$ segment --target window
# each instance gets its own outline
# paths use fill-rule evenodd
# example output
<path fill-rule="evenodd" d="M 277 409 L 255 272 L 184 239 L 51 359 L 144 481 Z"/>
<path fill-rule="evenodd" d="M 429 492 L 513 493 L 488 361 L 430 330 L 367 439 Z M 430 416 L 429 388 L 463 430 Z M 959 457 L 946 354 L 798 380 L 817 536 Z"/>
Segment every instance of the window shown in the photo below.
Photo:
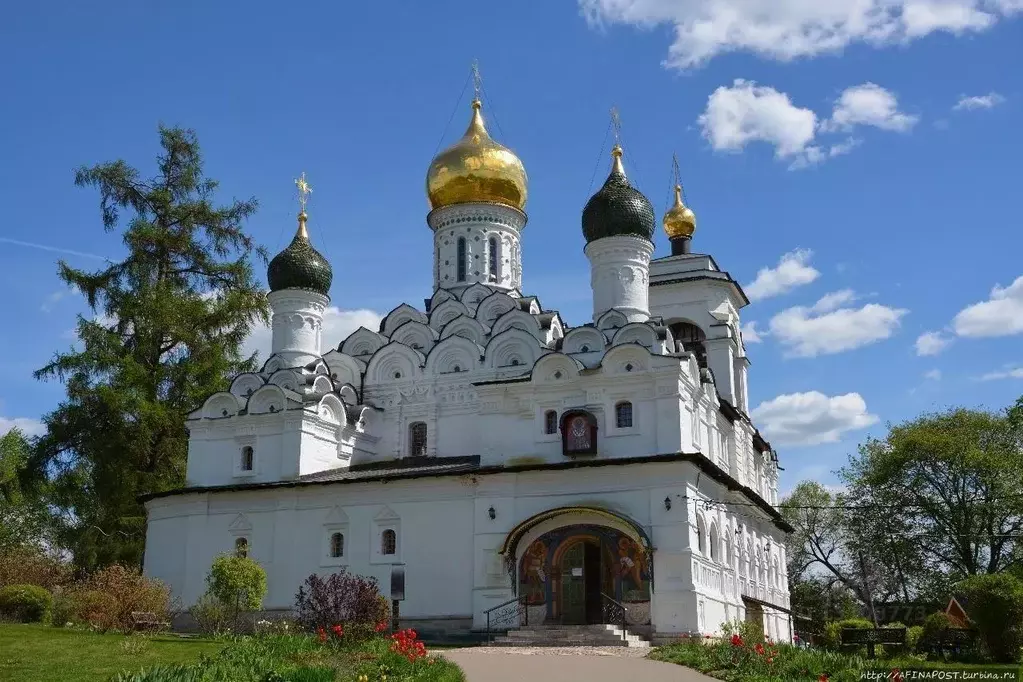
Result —
<path fill-rule="evenodd" d="M 545 412 L 544 421 L 544 433 L 548 435 L 556 434 L 558 425 L 557 420 L 557 412 L 554 410 L 549 410 Z"/>
<path fill-rule="evenodd" d="M 709 548 L 709 556 L 712 561 L 717 561 L 718 540 L 716 527 L 712 524 L 709 533 L 708 550 Z"/>
<path fill-rule="evenodd" d="M 240 537 L 235 540 L 235 555 L 240 558 L 245 558 L 248 556 L 249 548 L 248 538 Z"/>
<path fill-rule="evenodd" d="M 254 464 L 254 449 L 250 446 L 242 447 L 240 467 L 242 471 L 252 471 Z"/>
<path fill-rule="evenodd" d="M 466 248 L 466 240 L 463 236 L 457 239 L 457 281 L 462 282 L 466 280 L 466 259 L 467 255 Z"/>
<path fill-rule="evenodd" d="M 703 368 L 707 368 L 707 356 L 705 344 L 706 337 L 702 330 L 697 326 L 688 322 L 679 322 L 669 326 L 675 340 L 681 343 L 683 350 L 695 354 L 699 367 Z"/>
<path fill-rule="evenodd" d="M 633 407 L 631 402 L 625 401 L 617 403 L 615 407 L 616 426 L 619 428 L 631 428 L 633 425 Z"/>
<path fill-rule="evenodd" d="M 385 529 L 381 536 L 381 554 L 386 555 L 392 555 L 396 554 L 396 532 L 392 529 Z"/>
<path fill-rule="evenodd" d="M 331 535 L 330 542 L 330 556 L 333 558 L 339 558 L 343 556 L 344 550 L 344 537 L 342 533 L 336 532 Z"/>
<path fill-rule="evenodd" d="M 568 410 L 561 415 L 561 429 L 563 448 L 563 454 L 567 456 L 582 455 L 592 455 L 597 454 L 597 422 L 595 417 L 590 413 L 583 410 Z"/>
<path fill-rule="evenodd" d="M 489 272 L 496 280 L 498 273 L 498 239 L 493 236 L 489 238 L 489 251 L 488 255 L 489 263 Z"/>
<path fill-rule="evenodd" d="M 705 540 L 706 530 L 705 522 L 701 516 L 697 516 L 697 529 L 698 550 L 701 555 L 704 555 L 706 550 L 706 544 Z"/>
<path fill-rule="evenodd" d="M 414 422 L 409 427 L 409 451 L 411 456 L 422 456 L 426 455 L 427 449 L 427 424 L 424 422 Z"/>

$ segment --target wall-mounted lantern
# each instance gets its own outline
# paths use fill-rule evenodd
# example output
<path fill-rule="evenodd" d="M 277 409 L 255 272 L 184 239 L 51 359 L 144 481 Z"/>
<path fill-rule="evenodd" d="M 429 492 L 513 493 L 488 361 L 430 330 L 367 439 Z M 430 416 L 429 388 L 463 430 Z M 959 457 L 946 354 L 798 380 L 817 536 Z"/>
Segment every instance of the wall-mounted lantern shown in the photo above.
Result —
<path fill-rule="evenodd" d="M 492 520 L 496 519 L 496 511 L 492 505 L 488 510 L 488 514 L 490 519 Z"/>
<path fill-rule="evenodd" d="M 670 496 L 666 496 L 665 500 L 664 501 L 664 506 L 666 511 L 670 511 L 672 506 Z"/>

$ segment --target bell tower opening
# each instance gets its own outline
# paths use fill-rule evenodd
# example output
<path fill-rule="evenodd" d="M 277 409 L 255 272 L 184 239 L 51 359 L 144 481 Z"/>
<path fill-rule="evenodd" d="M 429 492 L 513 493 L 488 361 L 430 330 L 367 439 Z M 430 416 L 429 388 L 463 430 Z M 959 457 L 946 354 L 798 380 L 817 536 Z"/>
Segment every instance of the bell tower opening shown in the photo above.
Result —
<path fill-rule="evenodd" d="M 668 326 L 675 340 L 681 345 L 682 349 L 695 355 L 700 369 L 707 368 L 706 335 L 698 326 L 689 322 L 677 322 Z"/>

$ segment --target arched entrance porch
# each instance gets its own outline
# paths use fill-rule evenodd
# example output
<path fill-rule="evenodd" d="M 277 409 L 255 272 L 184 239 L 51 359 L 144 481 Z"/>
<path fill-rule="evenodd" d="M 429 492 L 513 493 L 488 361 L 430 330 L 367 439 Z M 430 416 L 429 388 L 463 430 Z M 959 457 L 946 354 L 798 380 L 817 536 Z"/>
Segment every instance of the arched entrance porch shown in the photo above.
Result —
<path fill-rule="evenodd" d="M 607 598 L 625 604 L 627 622 L 632 625 L 649 624 L 652 575 L 652 548 L 644 529 L 629 519 L 603 509 L 573 507 L 551 510 L 535 516 L 513 529 L 501 549 L 507 561 L 517 595 L 525 600 L 529 623 L 585 624 L 606 622 Z"/>

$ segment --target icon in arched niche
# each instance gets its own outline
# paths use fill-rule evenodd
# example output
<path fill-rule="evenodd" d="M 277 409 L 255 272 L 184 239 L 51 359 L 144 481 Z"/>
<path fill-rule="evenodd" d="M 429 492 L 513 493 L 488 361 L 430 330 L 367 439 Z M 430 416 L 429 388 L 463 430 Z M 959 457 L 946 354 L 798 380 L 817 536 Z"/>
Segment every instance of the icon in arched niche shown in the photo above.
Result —
<path fill-rule="evenodd" d="M 649 573 L 646 553 L 630 538 L 621 535 L 618 540 L 617 550 L 619 565 L 619 574 L 621 595 L 624 602 L 644 602 L 649 600 Z"/>
<path fill-rule="evenodd" d="M 563 414 L 561 427 L 563 442 L 563 454 L 567 455 L 586 454 L 597 454 L 597 423 L 595 417 L 590 413 L 583 410 L 572 410 Z"/>
<path fill-rule="evenodd" d="M 531 605 L 542 604 L 546 602 L 547 596 L 546 588 L 547 578 L 546 564 L 547 556 L 547 547 L 544 541 L 537 539 L 527 549 L 523 557 L 521 578 L 526 588 L 527 603 Z"/>

